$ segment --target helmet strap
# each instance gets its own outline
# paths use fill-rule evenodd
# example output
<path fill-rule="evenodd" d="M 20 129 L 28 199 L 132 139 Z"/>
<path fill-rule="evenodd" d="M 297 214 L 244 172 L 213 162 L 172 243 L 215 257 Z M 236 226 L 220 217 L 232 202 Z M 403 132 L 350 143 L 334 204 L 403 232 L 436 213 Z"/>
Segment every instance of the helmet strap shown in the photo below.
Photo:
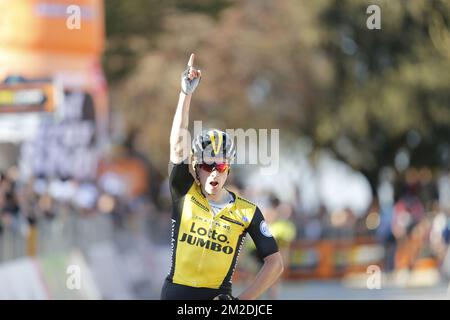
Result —
<path fill-rule="evenodd" d="M 193 167 L 194 168 L 195 176 L 196 176 L 195 179 L 196 184 L 200 186 L 201 185 L 199 176 L 198 171 L 198 165 L 196 162 Z"/>

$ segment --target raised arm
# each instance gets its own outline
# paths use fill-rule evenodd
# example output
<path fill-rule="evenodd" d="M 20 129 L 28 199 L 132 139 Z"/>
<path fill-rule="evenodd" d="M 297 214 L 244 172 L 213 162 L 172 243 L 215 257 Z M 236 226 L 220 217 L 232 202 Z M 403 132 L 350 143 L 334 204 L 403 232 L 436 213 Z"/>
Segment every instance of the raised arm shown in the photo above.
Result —
<path fill-rule="evenodd" d="M 179 95 L 178 103 L 172 125 L 170 137 L 170 162 L 177 164 L 182 162 L 187 158 L 189 154 L 187 134 L 189 121 L 189 111 L 192 94 L 194 92 L 200 81 L 201 75 L 201 71 L 193 68 L 193 64 L 195 55 L 191 54 L 186 70 L 183 72 L 181 82 L 181 91 Z"/>

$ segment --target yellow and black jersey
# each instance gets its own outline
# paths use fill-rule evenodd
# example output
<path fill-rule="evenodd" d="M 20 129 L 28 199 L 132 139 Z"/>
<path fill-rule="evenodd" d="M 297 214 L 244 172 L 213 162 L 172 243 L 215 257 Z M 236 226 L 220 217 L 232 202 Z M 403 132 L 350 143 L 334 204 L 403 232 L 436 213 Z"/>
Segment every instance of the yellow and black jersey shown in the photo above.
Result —
<path fill-rule="evenodd" d="M 173 164 L 169 180 L 173 204 L 172 221 L 172 256 L 171 267 L 167 280 L 172 283 L 197 288 L 207 288 L 231 290 L 232 277 L 245 236 L 248 232 L 255 243 L 259 255 L 263 258 L 278 251 L 277 245 L 269 230 L 261 212 L 257 206 L 231 192 L 233 199 L 230 203 L 214 216 L 207 200 L 189 171 L 189 164 Z"/>

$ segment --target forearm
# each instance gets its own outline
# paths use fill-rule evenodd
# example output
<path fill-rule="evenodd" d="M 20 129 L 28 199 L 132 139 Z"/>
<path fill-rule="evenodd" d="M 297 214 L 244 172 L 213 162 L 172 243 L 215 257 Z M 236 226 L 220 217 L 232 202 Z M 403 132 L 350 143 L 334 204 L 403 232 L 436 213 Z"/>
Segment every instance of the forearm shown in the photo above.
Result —
<path fill-rule="evenodd" d="M 180 142 L 180 138 L 182 135 L 184 130 L 187 130 L 189 123 L 189 111 L 190 107 L 191 95 L 185 95 L 184 93 L 180 92 L 178 103 L 174 117 L 171 131 L 170 140 L 171 148 L 176 146 Z"/>
<path fill-rule="evenodd" d="M 272 286 L 272 285 L 279 277 L 283 271 L 283 264 L 281 256 L 279 252 L 278 252 L 266 258 L 264 263 L 260 271 L 254 280 L 249 287 L 242 292 L 239 296 L 239 300 L 252 300 L 256 299 Z"/>
<path fill-rule="evenodd" d="M 181 92 L 179 96 L 179 100 L 173 121 L 172 126 L 170 137 L 170 159 L 172 163 L 179 163 L 183 161 L 187 156 L 186 144 L 187 144 L 186 138 L 188 137 L 187 132 L 189 121 L 189 109 L 190 105 L 191 95 L 186 95 Z"/>
<path fill-rule="evenodd" d="M 191 54 L 188 64 L 188 67 L 182 74 L 181 84 L 182 90 L 179 95 L 178 103 L 172 125 L 170 137 L 170 160 L 174 163 L 180 163 L 188 157 L 188 144 L 187 139 L 189 136 L 187 131 L 189 122 L 189 112 L 191 97 L 200 80 L 201 75 L 201 71 L 193 68 L 194 54 Z"/>

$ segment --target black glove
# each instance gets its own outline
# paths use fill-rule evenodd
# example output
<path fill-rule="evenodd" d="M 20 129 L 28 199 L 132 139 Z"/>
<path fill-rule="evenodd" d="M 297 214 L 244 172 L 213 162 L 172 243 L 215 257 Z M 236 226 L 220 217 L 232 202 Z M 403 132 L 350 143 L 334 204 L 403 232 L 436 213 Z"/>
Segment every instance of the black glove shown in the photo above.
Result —
<path fill-rule="evenodd" d="M 228 294 L 221 294 L 217 296 L 212 300 L 240 300 L 236 297 L 231 296 L 233 295 Z"/>

